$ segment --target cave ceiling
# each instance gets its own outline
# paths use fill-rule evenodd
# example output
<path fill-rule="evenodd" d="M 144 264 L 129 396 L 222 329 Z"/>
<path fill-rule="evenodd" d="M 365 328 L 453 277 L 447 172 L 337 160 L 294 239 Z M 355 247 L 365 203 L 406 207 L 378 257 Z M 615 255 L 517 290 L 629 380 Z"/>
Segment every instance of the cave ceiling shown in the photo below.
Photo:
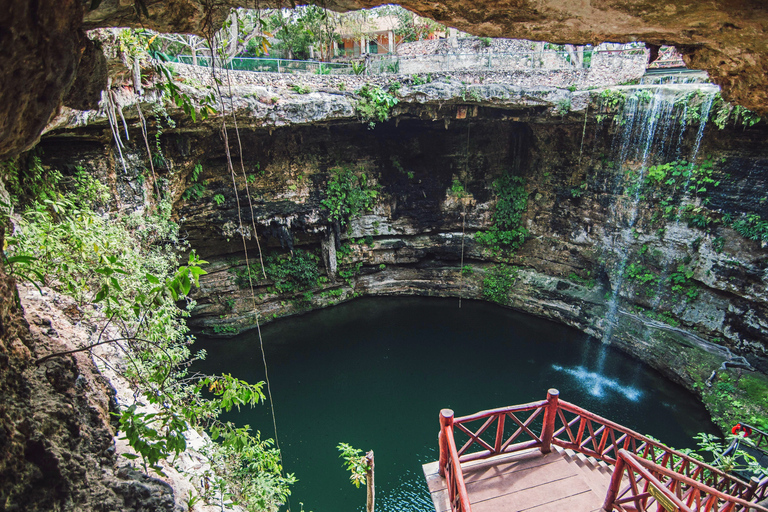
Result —
<path fill-rule="evenodd" d="M 768 113 L 768 7 L 763 0 L 669 0 L 665 2 L 642 0 L 404 0 L 401 5 L 419 14 L 464 31 L 481 36 L 517 38 L 576 44 L 640 41 L 658 45 L 674 45 L 682 52 L 689 67 L 706 70 L 714 82 L 721 86 L 727 99 L 764 115 Z M 84 35 L 85 30 L 102 27 L 144 27 L 161 31 L 203 34 L 207 27 L 219 27 L 230 7 L 274 7 L 274 3 L 225 0 L 52 0 L 37 3 L 26 0 L 10 0 L 7 8 L 0 15 L 0 42 L 4 51 L 0 53 L 0 159 L 7 158 L 35 145 L 44 126 L 62 104 L 84 108 L 98 103 L 98 91 L 107 86 L 106 67 Z M 374 0 L 331 0 L 322 6 L 342 11 L 374 7 L 386 2 Z M 135 6 L 138 1 L 146 6 L 146 13 L 138 18 Z"/>

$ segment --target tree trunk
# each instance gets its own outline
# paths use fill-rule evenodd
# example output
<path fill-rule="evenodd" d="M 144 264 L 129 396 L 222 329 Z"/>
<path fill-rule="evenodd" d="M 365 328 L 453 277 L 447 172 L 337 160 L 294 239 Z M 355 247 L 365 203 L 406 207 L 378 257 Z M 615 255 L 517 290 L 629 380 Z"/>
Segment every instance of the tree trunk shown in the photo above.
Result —
<path fill-rule="evenodd" d="M 366 473 L 367 491 L 367 512 L 374 512 L 375 497 L 374 474 L 374 453 L 372 449 L 366 455 L 366 462 L 369 468 Z"/>
<path fill-rule="evenodd" d="M 571 60 L 571 64 L 575 67 L 580 68 L 582 63 L 580 59 L 575 50 L 574 45 L 566 44 L 565 49 Z M 583 56 L 583 49 L 582 54 Z"/>

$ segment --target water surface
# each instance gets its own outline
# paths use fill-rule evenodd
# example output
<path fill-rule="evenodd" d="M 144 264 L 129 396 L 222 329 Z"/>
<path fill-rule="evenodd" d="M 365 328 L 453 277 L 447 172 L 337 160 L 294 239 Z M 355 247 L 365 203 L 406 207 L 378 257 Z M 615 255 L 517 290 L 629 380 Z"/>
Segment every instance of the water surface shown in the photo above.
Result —
<path fill-rule="evenodd" d="M 441 408 L 452 408 L 458 417 L 490 408 L 545 399 L 548 387 L 559 388 L 561 398 L 678 448 L 695 446 L 690 437 L 699 431 L 716 432 L 704 408 L 689 392 L 624 354 L 563 325 L 485 303 L 464 300 L 460 310 L 456 299 L 410 298 L 365 298 L 332 308 L 278 321 L 263 328 L 280 442 L 287 471 L 298 477 L 290 502 L 292 510 L 331 512 L 365 510 L 365 490 L 353 487 L 335 448 L 341 441 L 375 453 L 377 512 L 433 511 L 420 465 L 437 459 L 438 414 Z M 194 347 L 208 350 L 208 358 L 198 368 L 210 373 L 228 373 L 254 383 L 265 378 L 255 331 L 227 340 L 200 338 Z M 269 404 L 228 417 L 240 424 L 249 424 L 268 437 L 273 436 Z"/>

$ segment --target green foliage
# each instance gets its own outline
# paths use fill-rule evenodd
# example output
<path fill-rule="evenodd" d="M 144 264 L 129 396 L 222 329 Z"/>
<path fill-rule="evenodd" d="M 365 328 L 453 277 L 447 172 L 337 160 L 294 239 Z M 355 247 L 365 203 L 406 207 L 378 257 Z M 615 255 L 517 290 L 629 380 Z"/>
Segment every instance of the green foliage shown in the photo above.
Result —
<path fill-rule="evenodd" d="M 368 124 L 369 128 L 374 128 L 377 122 L 383 122 L 388 120 L 392 109 L 398 103 L 398 99 L 391 93 L 377 86 L 366 84 L 357 91 L 359 98 L 355 105 L 355 109 L 363 122 Z"/>
<path fill-rule="evenodd" d="M 225 198 L 224 195 L 220 194 L 215 194 L 212 199 L 216 204 L 220 206 L 221 205 L 225 202 Z"/>
<path fill-rule="evenodd" d="M 485 273 L 482 283 L 483 297 L 487 300 L 504 305 L 508 304 L 509 300 L 509 293 L 517 278 L 518 272 L 518 268 L 500 264 L 495 266 L 489 271 Z"/>
<path fill-rule="evenodd" d="M 665 323 L 674 327 L 679 327 L 681 323 L 668 312 L 660 312 L 649 310 L 643 311 L 644 315 L 651 319 Z"/>
<path fill-rule="evenodd" d="M 278 293 L 288 293 L 301 291 L 318 286 L 319 272 L 319 257 L 313 253 L 295 249 L 292 255 L 271 255 L 265 258 L 265 270 L 267 277 L 273 281 L 275 289 Z"/>
<path fill-rule="evenodd" d="M 740 124 L 745 128 L 753 126 L 761 121 L 761 117 L 748 109 L 738 105 L 735 106 L 725 101 L 719 93 L 717 93 L 712 105 L 712 119 L 715 125 L 721 130 L 725 128 L 729 120 L 732 118 L 734 126 Z"/>
<path fill-rule="evenodd" d="M 746 375 L 739 380 L 738 384 L 738 388 L 747 394 L 747 399 L 751 402 L 761 406 L 764 408 L 768 408 L 768 383 L 752 375 Z"/>
<path fill-rule="evenodd" d="M 760 215 L 753 213 L 744 214 L 732 223 L 732 228 L 745 238 L 756 241 L 768 241 L 768 221 L 764 220 Z"/>
<path fill-rule="evenodd" d="M 351 62 L 352 70 L 353 74 L 358 76 L 361 75 L 365 74 L 366 70 L 366 67 L 365 62 L 359 61 L 360 62 L 354 61 Z"/>
<path fill-rule="evenodd" d="M 474 273 L 474 269 L 470 266 L 469 265 L 465 265 L 461 270 L 461 274 L 464 276 L 468 276 L 473 274 Z"/>
<path fill-rule="evenodd" d="M 343 278 L 346 281 L 347 285 L 351 286 L 351 281 L 354 276 L 360 273 L 363 263 L 358 261 L 354 266 L 345 268 L 339 270 L 339 276 Z"/>
<path fill-rule="evenodd" d="M 411 84 L 414 86 L 425 85 L 423 84 L 431 83 L 433 80 L 431 73 L 429 73 L 425 76 L 417 74 L 411 74 Z"/>
<path fill-rule="evenodd" d="M 646 294 L 650 295 L 652 292 L 654 287 L 659 284 L 660 278 L 656 273 L 639 263 L 630 263 L 625 270 L 626 277 L 642 286 Z"/>
<path fill-rule="evenodd" d="M 755 457 L 742 449 L 738 449 L 732 454 L 726 455 L 725 451 L 731 441 L 740 437 L 737 435 L 728 435 L 728 443 L 720 438 L 711 434 L 704 433 L 700 433 L 693 437 L 697 439 L 700 452 L 707 453 L 714 458 L 713 464 L 722 471 L 730 473 L 736 471 L 746 471 L 757 477 L 763 477 L 768 476 L 768 468 L 762 467 Z M 752 444 L 748 438 L 741 438 L 742 443 Z"/>
<path fill-rule="evenodd" d="M 317 69 L 316 68 L 315 74 L 322 75 L 330 75 L 331 73 L 331 67 L 326 64 L 322 63 L 320 63 L 320 64 Z"/>
<path fill-rule="evenodd" d="M 557 115 L 563 116 L 569 112 L 571 108 L 571 98 L 567 97 L 557 101 L 556 106 L 556 111 Z"/>
<path fill-rule="evenodd" d="M 513 177 L 505 174 L 493 183 L 497 198 L 497 201 L 493 215 L 493 224 L 489 230 L 484 232 L 477 232 L 474 237 L 477 242 L 490 248 L 496 252 L 503 248 L 515 251 L 522 246 L 528 233 L 527 229 L 521 227 L 522 217 L 527 208 L 528 195 L 525 189 L 525 183 L 522 177 Z"/>
<path fill-rule="evenodd" d="M 705 160 L 699 165 L 695 165 L 684 160 L 651 166 L 647 171 L 644 183 L 646 187 L 663 189 L 668 190 L 670 186 L 673 192 L 686 186 L 688 187 L 683 191 L 696 197 L 705 196 L 710 189 L 720 186 L 720 181 L 714 178 L 714 160 L 710 158 Z"/>
<path fill-rule="evenodd" d="M 578 275 L 573 272 L 569 273 L 568 278 L 571 280 L 581 284 L 591 289 L 596 285 L 596 280 L 592 274 L 591 270 L 586 272 L 586 277 L 582 277 Z"/>
<path fill-rule="evenodd" d="M 218 324 L 213 326 L 213 332 L 217 334 L 222 334 L 226 335 L 231 334 L 237 334 L 238 330 L 235 326 L 224 324 Z"/>
<path fill-rule="evenodd" d="M 337 21 L 337 14 L 329 12 L 317 5 L 307 5 L 284 11 L 276 10 L 266 22 L 266 27 L 273 35 L 277 41 L 272 48 L 282 51 L 290 58 L 305 60 L 310 59 L 310 49 L 313 45 L 316 49 L 331 48 L 334 41 L 340 41 L 338 35 L 333 30 Z"/>
<path fill-rule="evenodd" d="M 357 449 L 346 443 L 340 443 L 336 448 L 341 452 L 340 456 L 344 461 L 343 466 L 351 472 L 350 481 L 358 488 L 366 482 L 366 476 L 371 467 L 367 463 L 365 455 L 362 450 Z"/>
<path fill-rule="evenodd" d="M 492 42 L 491 38 L 489 37 L 480 37 L 479 40 L 485 48 L 486 47 L 490 47 Z"/>
<path fill-rule="evenodd" d="M 192 288 L 197 285 L 205 263 L 192 252 L 186 264 L 179 266 L 178 255 L 188 251 L 188 246 L 178 237 L 178 226 L 170 220 L 170 203 L 161 203 L 155 213 L 103 216 L 90 209 L 99 194 L 92 194 L 97 189 L 81 181 L 76 191 L 58 192 L 58 198 L 35 201 L 18 219 L 18 229 L 8 240 L 8 258 L 20 262 L 19 256 L 49 286 L 72 297 L 82 305 L 93 304 L 106 323 L 119 324 L 126 358 L 125 378 L 138 385 L 137 396 L 154 408 L 148 411 L 136 405 L 125 408 L 119 415 L 120 431 L 136 453 L 127 457 L 140 457 L 145 470 L 160 471 L 159 461 L 179 454 L 186 445 L 185 433 L 190 428 L 204 428 L 223 441 L 208 448 L 216 465 L 216 484 L 236 491 L 232 498 L 252 510 L 275 510 L 284 500 L 293 476 L 282 476 L 277 453 L 246 430 L 238 429 L 217 419 L 221 412 L 243 405 L 254 405 L 261 399 L 260 384 L 253 386 L 228 376 L 199 378 L 187 374 L 192 339 L 184 322 L 189 310 L 176 306 L 181 301 L 191 308 L 195 303 L 188 298 Z M 243 460 L 260 469 L 245 478 Z M 100 330 L 99 341 L 109 342 L 104 331 Z M 214 397 L 202 397 L 203 387 Z"/>
<path fill-rule="evenodd" d="M 683 296 L 686 301 L 690 302 L 696 299 L 699 294 L 699 288 L 693 280 L 694 271 L 683 264 L 679 264 L 676 269 L 676 271 L 671 273 L 669 278 L 671 285 L 672 291 Z"/>
<path fill-rule="evenodd" d="M 705 208 L 700 206 L 695 206 L 691 204 L 687 204 L 681 209 L 680 214 L 681 219 L 686 221 L 689 227 L 696 227 L 702 229 L 707 229 L 711 224 L 715 222 L 712 212 Z"/>
<path fill-rule="evenodd" d="M 588 189 L 588 183 L 587 181 L 583 181 L 582 183 L 577 186 L 572 188 L 570 191 L 571 197 L 575 198 L 579 198 L 583 196 L 583 195 Z"/>
<path fill-rule="evenodd" d="M 170 60 L 169 56 L 159 49 L 157 45 L 153 45 L 157 35 L 143 29 L 124 29 L 119 32 L 118 37 L 121 51 L 132 60 L 139 60 L 151 57 L 156 73 L 164 79 L 156 85 L 163 99 L 182 109 L 195 123 L 199 119 L 204 120 L 217 112 L 215 95 L 212 86 L 207 86 L 208 94 L 198 97 L 194 102 L 190 96 L 181 90 L 174 79 L 173 72 L 166 64 Z"/>
<path fill-rule="evenodd" d="M 295 93 L 300 94 L 308 94 L 311 92 L 311 88 L 308 86 L 301 84 L 295 84 L 291 86 L 291 88 Z"/>
<path fill-rule="evenodd" d="M 467 195 L 463 185 L 459 179 L 454 179 L 451 186 L 450 193 L 452 196 L 458 199 L 462 199 Z"/>
<path fill-rule="evenodd" d="M 623 91 L 619 90 L 607 89 L 601 92 L 600 97 L 601 104 L 606 110 L 616 112 L 623 106 L 626 101 L 627 97 Z"/>
<path fill-rule="evenodd" d="M 190 185 L 181 196 L 187 200 L 192 199 L 197 200 L 201 199 L 205 191 L 205 183 L 198 183 L 199 176 L 202 171 L 202 166 L 199 162 L 196 163 L 190 176 Z"/>
<path fill-rule="evenodd" d="M 195 183 L 189 186 L 182 195 L 182 198 L 187 200 L 191 199 L 198 200 L 202 198 L 205 192 L 205 184 L 201 183 Z"/>
<path fill-rule="evenodd" d="M 56 199 L 59 185 L 63 178 L 61 172 L 55 169 L 47 169 L 43 167 L 40 157 L 36 152 L 32 152 L 25 158 L 19 158 L 0 163 L 0 174 L 10 195 L 11 203 L 16 206 L 29 204 L 36 199 L 40 201 Z"/>
<path fill-rule="evenodd" d="M 163 476 L 162 468 L 158 465 L 159 461 L 172 455 L 177 456 L 186 449 L 186 441 L 184 434 L 187 428 L 187 423 L 183 417 L 171 411 L 164 414 L 137 412 L 137 405 L 133 404 L 121 412 L 119 419 L 119 428 L 124 434 L 123 440 L 128 440 L 129 444 L 141 457 L 145 472 L 151 469 Z M 131 454 L 124 454 L 125 458 L 134 459 L 138 456 Z"/>
<path fill-rule="evenodd" d="M 326 198 L 320 202 L 327 209 L 329 220 L 339 222 L 341 226 L 345 226 L 349 219 L 372 209 L 379 192 L 378 187 L 371 183 L 364 172 L 357 173 L 346 167 L 338 167 L 330 170 L 330 176 L 326 189 Z"/>

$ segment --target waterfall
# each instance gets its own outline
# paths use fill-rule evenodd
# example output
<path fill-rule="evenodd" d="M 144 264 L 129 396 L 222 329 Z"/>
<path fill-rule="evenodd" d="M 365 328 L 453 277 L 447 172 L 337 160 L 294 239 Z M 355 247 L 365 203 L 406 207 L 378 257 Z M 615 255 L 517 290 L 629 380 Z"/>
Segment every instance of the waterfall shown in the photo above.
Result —
<path fill-rule="evenodd" d="M 614 124 L 619 126 L 612 143 L 612 147 L 617 168 L 624 181 L 618 184 L 615 193 L 621 197 L 614 209 L 617 220 L 622 226 L 619 233 L 612 238 L 611 246 L 618 261 L 607 311 L 603 343 L 610 343 L 613 332 L 618 323 L 621 291 L 633 241 L 633 233 L 639 214 L 646 171 L 652 163 L 668 162 L 679 157 L 686 132 L 689 127 L 689 100 L 692 96 L 690 86 L 670 86 L 646 87 L 635 90 L 627 97 L 621 110 L 614 119 Z M 690 162 L 696 159 L 714 97 L 714 90 L 707 93 L 701 106 L 701 118 Z"/>

